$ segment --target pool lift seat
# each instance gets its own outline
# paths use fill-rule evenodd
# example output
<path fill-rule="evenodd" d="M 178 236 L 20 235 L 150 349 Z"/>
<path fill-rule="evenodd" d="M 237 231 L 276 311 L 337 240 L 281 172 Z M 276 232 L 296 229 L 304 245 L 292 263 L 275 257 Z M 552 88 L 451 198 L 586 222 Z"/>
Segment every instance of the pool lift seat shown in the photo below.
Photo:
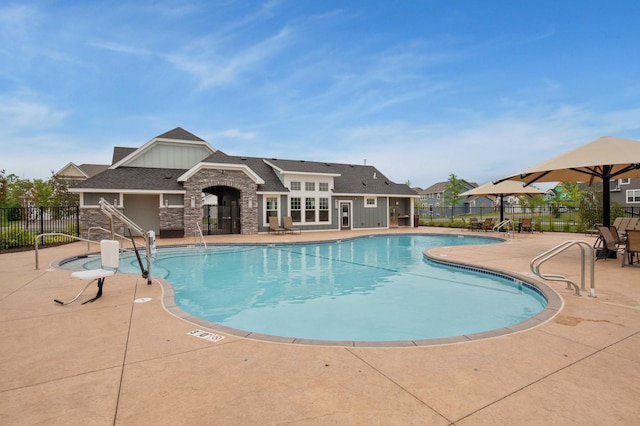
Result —
<path fill-rule="evenodd" d="M 72 277 L 90 281 L 74 298 L 67 302 L 63 302 L 56 299 L 54 301 L 62 305 L 71 303 L 77 300 L 93 282 L 97 280 L 98 292 L 94 298 L 85 301 L 81 304 L 91 303 L 102 296 L 103 286 L 105 279 L 116 274 L 119 264 L 119 245 L 118 241 L 112 240 L 103 240 L 100 242 L 101 252 L 101 268 L 97 269 L 78 271 L 72 273 Z"/>

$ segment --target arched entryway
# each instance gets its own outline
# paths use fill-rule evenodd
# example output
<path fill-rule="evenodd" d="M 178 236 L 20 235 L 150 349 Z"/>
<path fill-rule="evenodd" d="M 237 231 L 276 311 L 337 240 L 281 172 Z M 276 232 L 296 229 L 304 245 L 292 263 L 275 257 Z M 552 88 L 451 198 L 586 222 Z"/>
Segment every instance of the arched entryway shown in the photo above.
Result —
<path fill-rule="evenodd" d="M 207 235 L 220 234 L 237 234 L 241 233 L 240 191 L 238 189 L 226 186 L 212 186 L 202 190 L 203 194 L 207 194 L 214 195 L 216 199 L 212 204 L 203 204 L 203 218 L 207 219 L 204 224 L 203 231 Z"/>

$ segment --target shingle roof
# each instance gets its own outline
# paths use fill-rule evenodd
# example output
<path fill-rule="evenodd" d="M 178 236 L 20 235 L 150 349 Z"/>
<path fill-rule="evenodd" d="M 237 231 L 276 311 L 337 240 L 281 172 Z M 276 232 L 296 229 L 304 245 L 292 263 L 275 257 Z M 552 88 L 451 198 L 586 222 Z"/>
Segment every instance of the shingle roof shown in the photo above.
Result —
<path fill-rule="evenodd" d="M 327 174 L 334 176 L 334 193 L 339 194 L 409 195 L 415 196 L 416 192 L 404 184 L 397 184 L 391 181 L 373 166 L 321 162 L 298 160 L 268 159 L 259 157 L 230 156 L 220 151 L 216 151 L 201 162 L 235 165 L 246 165 L 265 182 L 258 185 L 258 192 L 289 192 L 271 165 L 285 172 L 296 173 Z M 183 185 L 176 180 L 188 170 L 133 167 L 119 167 L 106 170 L 78 184 L 74 188 L 96 189 L 149 190 L 167 191 L 172 190 L 183 190 Z M 158 138 L 188 140 L 207 142 L 179 127 L 178 127 L 157 137 Z M 135 148 L 115 147 L 112 165 L 118 162 L 137 149 Z"/>
<path fill-rule="evenodd" d="M 391 181 L 373 166 L 308 161 L 300 160 L 287 160 L 251 157 L 230 156 L 218 151 L 202 161 L 207 163 L 244 164 L 249 167 L 264 180 L 265 184 L 259 185 L 258 191 L 288 191 L 269 164 L 272 164 L 286 172 L 299 173 L 309 173 L 313 174 L 324 173 L 334 175 L 334 193 L 347 194 L 411 195 L 417 194 L 405 184 L 396 184 Z"/>
<path fill-rule="evenodd" d="M 181 184 L 177 182 L 177 178 L 187 171 L 183 169 L 164 169 L 132 167 L 120 167 L 115 169 L 109 169 L 73 186 L 73 188 L 100 189 L 145 190 L 171 191 L 184 189 Z"/>
<path fill-rule="evenodd" d="M 112 165 L 115 164 L 124 158 L 138 149 L 139 148 L 123 147 L 114 147 L 113 155 L 112 160 Z"/>
<path fill-rule="evenodd" d="M 94 164 L 82 164 L 77 167 L 79 168 L 89 177 L 93 176 L 105 170 L 109 167 L 108 165 Z"/>
<path fill-rule="evenodd" d="M 196 141 L 206 142 L 206 141 L 180 127 L 175 128 L 156 137 L 156 138 L 181 140 Z"/>

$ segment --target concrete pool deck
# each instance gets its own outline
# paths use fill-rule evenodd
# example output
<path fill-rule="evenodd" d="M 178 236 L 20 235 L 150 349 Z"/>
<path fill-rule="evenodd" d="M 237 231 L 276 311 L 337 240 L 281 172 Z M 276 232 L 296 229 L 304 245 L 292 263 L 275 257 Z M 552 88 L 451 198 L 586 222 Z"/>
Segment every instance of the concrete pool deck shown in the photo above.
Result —
<path fill-rule="evenodd" d="M 140 276 L 119 274 L 106 280 L 104 296 L 93 304 L 57 305 L 52 299 L 71 299 L 86 283 L 70 278 L 70 271 L 51 268 L 54 261 L 87 252 L 86 242 L 39 250 L 40 269 L 36 270 L 34 251 L 0 254 L 0 312 L 2 349 L 0 359 L 0 420 L 1 424 L 94 425 L 329 424 L 530 425 L 636 425 L 640 420 L 640 267 L 620 267 L 620 260 L 596 261 L 596 298 L 575 295 L 560 282 L 546 282 L 565 302 L 557 315 L 533 329 L 486 339 L 445 345 L 392 348 L 293 345 L 247 339 L 197 325 L 170 314 L 162 304 L 163 290 L 156 282 L 149 286 Z M 432 256 L 530 276 L 529 263 L 533 257 L 564 241 L 578 239 L 593 243 L 595 237 L 562 233 L 522 233 L 498 245 L 446 247 L 431 250 Z M 422 227 L 374 232 L 331 232 L 278 235 L 236 235 L 207 237 L 207 242 L 282 242 L 313 241 L 379 233 L 470 233 L 454 229 Z M 564 274 L 579 283 L 579 249 L 566 251 L 544 265 L 543 272 Z M 226 336 L 215 342 L 188 335 L 195 328 Z M 190 240 L 170 239 L 158 244 L 194 243 Z M 139 298 L 151 298 L 147 303 L 133 303 Z M 93 285 L 86 295 L 96 293 Z"/>

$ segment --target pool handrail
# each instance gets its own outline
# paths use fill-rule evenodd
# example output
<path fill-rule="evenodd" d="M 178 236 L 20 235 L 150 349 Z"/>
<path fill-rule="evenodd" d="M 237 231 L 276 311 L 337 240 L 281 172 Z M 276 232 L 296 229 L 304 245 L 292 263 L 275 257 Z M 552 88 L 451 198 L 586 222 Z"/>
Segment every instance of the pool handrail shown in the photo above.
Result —
<path fill-rule="evenodd" d="M 46 233 L 38 234 L 35 239 L 35 269 L 38 270 L 39 268 L 39 258 L 38 251 L 40 238 L 46 236 L 62 236 L 71 238 L 80 241 L 85 241 L 89 244 L 99 244 L 99 241 L 94 241 L 80 237 L 68 234 L 56 232 L 51 233 Z"/>
<path fill-rule="evenodd" d="M 588 242 L 581 240 L 567 240 L 533 258 L 530 263 L 530 268 L 533 273 L 541 278 L 551 281 L 562 281 L 567 283 L 567 287 L 569 290 L 572 286 L 575 290 L 575 295 L 580 297 L 580 290 L 586 290 L 585 285 L 585 246 L 589 254 L 590 272 L 590 290 L 589 297 L 596 297 L 595 292 L 595 278 L 594 274 L 595 268 L 595 260 L 594 249 Z M 579 287 L 571 280 L 564 276 L 557 274 L 542 274 L 539 269 L 542 263 L 543 263 L 571 247 L 577 245 L 581 251 L 581 286 Z"/>
<path fill-rule="evenodd" d="M 502 229 L 506 229 L 507 235 L 508 236 L 512 238 L 514 238 L 515 234 L 515 226 L 511 220 L 509 219 L 504 219 L 504 220 L 498 223 L 493 227 L 493 231 L 499 231 Z"/>

